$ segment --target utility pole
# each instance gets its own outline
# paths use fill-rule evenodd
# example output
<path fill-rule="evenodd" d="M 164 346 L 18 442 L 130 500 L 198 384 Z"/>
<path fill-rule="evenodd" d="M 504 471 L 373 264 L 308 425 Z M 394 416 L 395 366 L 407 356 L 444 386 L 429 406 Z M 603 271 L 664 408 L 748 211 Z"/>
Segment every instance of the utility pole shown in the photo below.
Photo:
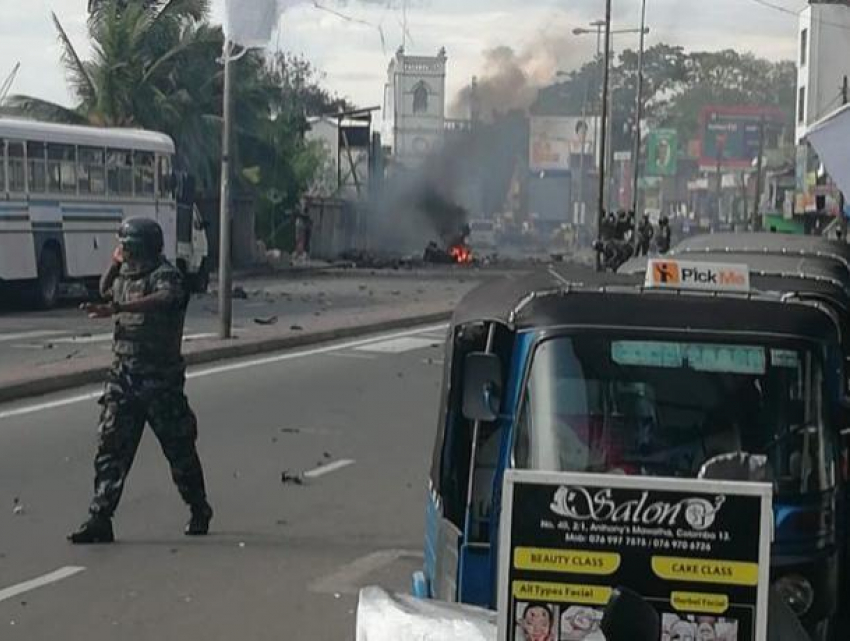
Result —
<path fill-rule="evenodd" d="M 578 198 L 577 196 L 578 207 L 574 222 L 577 227 L 584 224 L 584 194 L 585 172 L 585 159 L 586 149 L 587 127 L 584 110 L 583 109 L 580 139 L 581 146 L 579 163 Z"/>
<path fill-rule="evenodd" d="M 719 225 L 721 221 L 722 209 L 721 205 L 722 197 L 722 162 L 725 143 L 725 139 L 719 136 L 716 143 L 717 147 L 716 178 L 716 223 Z"/>
<path fill-rule="evenodd" d="M 606 0 L 604 56 L 603 85 L 600 143 L 599 176 L 599 197 L 597 217 L 597 238 L 602 241 L 601 234 L 603 226 L 605 210 L 606 175 L 606 165 L 609 106 L 608 102 L 609 84 L 612 0 Z M 597 250 L 596 255 L 596 271 L 602 271 L 602 254 Z"/>
<path fill-rule="evenodd" d="M 231 339 L 232 321 L 232 280 L 231 247 L 230 175 L 230 162 L 232 103 L 231 96 L 231 64 L 233 60 L 233 43 L 227 39 L 224 46 L 223 61 L 224 69 L 222 151 L 219 238 L 219 339 Z"/>
<path fill-rule="evenodd" d="M 644 108 L 643 101 L 644 60 L 646 28 L 646 0 L 642 0 L 640 31 L 640 40 L 637 75 L 636 99 L 634 137 L 634 144 L 632 157 L 633 171 L 632 211 L 634 212 L 634 222 L 633 239 L 636 256 L 639 243 L 639 237 L 638 233 L 640 216 L 639 209 L 640 152 L 641 148 L 641 123 Z"/>
<path fill-rule="evenodd" d="M 757 161 L 755 195 L 754 200 L 752 222 L 752 230 L 756 232 L 761 231 L 760 208 L 762 192 L 763 191 L 762 176 L 764 159 L 765 135 L 766 123 L 764 114 L 760 117 L 759 132 L 759 148 Z"/>
<path fill-rule="evenodd" d="M 842 242 L 847 242 L 847 219 L 845 216 L 846 197 L 843 191 L 841 191 L 839 197 L 839 205 L 840 227 L 842 238 L 841 237 Z M 843 79 L 842 90 L 842 104 L 845 105 L 850 104 L 850 80 L 846 74 Z"/>

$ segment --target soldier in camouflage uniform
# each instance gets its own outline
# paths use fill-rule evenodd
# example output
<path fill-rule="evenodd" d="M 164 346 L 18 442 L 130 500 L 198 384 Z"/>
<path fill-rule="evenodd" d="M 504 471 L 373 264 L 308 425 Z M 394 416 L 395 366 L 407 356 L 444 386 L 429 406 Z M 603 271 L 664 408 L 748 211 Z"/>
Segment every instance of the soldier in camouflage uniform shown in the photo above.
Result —
<path fill-rule="evenodd" d="M 191 508 L 191 517 L 185 531 L 186 535 L 206 535 L 213 512 L 206 499 L 204 476 L 196 448 L 197 422 L 184 393 L 185 366 L 181 353 L 184 320 L 189 297 L 184 287 L 182 274 L 162 256 L 163 236 L 160 226 L 152 220 L 138 218 L 125 221 L 119 231 L 119 244 L 110 267 L 100 280 L 101 295 L 108 303 L 84 305 L 91 318 L 115 317 L 113 350 L 115 359 L 108 375 L 104 393 L 99 402 L 102 406 L 97 454 L 95 460 L 95 494 L 90 507 L 90 518 L 67 538 L 74 544 L 111 543 L 114 539 L 111 519 L 117 507 L 146 423 L 152 428 L 171 467 L 172 477 L 183 499 Z"/>

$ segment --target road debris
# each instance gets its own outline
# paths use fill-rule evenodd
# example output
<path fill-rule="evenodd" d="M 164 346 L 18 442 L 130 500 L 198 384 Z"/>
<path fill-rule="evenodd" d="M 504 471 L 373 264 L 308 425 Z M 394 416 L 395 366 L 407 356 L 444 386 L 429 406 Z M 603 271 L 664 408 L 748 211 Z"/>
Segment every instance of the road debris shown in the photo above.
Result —
<path fill-rule="evenodd" d="M 265 318 L 254 318 L 254 322 L 259 325 L 265 326 L 269 326 L 277 324 L 279 319 L 277 315 Z"/>
<path fill-rule="evenodd" d="M 281 475 L 281 481 L 283 484 L 304 485 L 304 480 L 303 475 L 297 473 L 293 474 L 288 471 L 283 471 Z"/>
<path fill-rule="evenodd" d="M 235 286 L 232 291 L 232 296 L 234 299 L 247 300 L 249 296 L 245 289 L 240 286 Z"/>
<path fill-rule="evenodd" d="M 20 500 L 17 496 L 13 500 L 13 514 L 17 516 L 24 514 L 24 510 L 23 506 L 20 502 Z"/>
<path fill-rule="evenodd" d="M 300 325 L 296 325 L 291 325 L 290 328 L 291 331 L 302 331 L 305 329 Z"/>

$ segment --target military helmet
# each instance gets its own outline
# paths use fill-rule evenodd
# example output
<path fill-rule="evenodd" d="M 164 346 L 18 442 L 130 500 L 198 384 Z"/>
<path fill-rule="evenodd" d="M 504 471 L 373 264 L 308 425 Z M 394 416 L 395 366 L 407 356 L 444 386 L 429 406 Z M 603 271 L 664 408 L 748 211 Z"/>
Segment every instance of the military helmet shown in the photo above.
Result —
<path fill-rule="evenodd" d="M 118 239 L 122 246 L 126 246 L 139 254 L 142 258 L 152 259 L 161 255 L 164 247 L 164 238 L 161 226 L 155 220 L 144 218 L 129 218 L 122 223 L 118 233 Z"/>

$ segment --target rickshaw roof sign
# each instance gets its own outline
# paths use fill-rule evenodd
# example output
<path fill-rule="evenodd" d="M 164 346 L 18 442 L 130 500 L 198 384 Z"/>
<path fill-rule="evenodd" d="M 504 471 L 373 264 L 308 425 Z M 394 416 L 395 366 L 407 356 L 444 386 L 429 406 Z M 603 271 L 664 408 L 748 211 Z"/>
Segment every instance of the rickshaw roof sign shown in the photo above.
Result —
<path fill-rule="evenodd" d="M 747 265 L 700 262 L 674 259 L 651 259 L 647 264 L 645 287 L 651 289 L 666 289 L 748 293 L 750 289 L 750 274 Z"/>

